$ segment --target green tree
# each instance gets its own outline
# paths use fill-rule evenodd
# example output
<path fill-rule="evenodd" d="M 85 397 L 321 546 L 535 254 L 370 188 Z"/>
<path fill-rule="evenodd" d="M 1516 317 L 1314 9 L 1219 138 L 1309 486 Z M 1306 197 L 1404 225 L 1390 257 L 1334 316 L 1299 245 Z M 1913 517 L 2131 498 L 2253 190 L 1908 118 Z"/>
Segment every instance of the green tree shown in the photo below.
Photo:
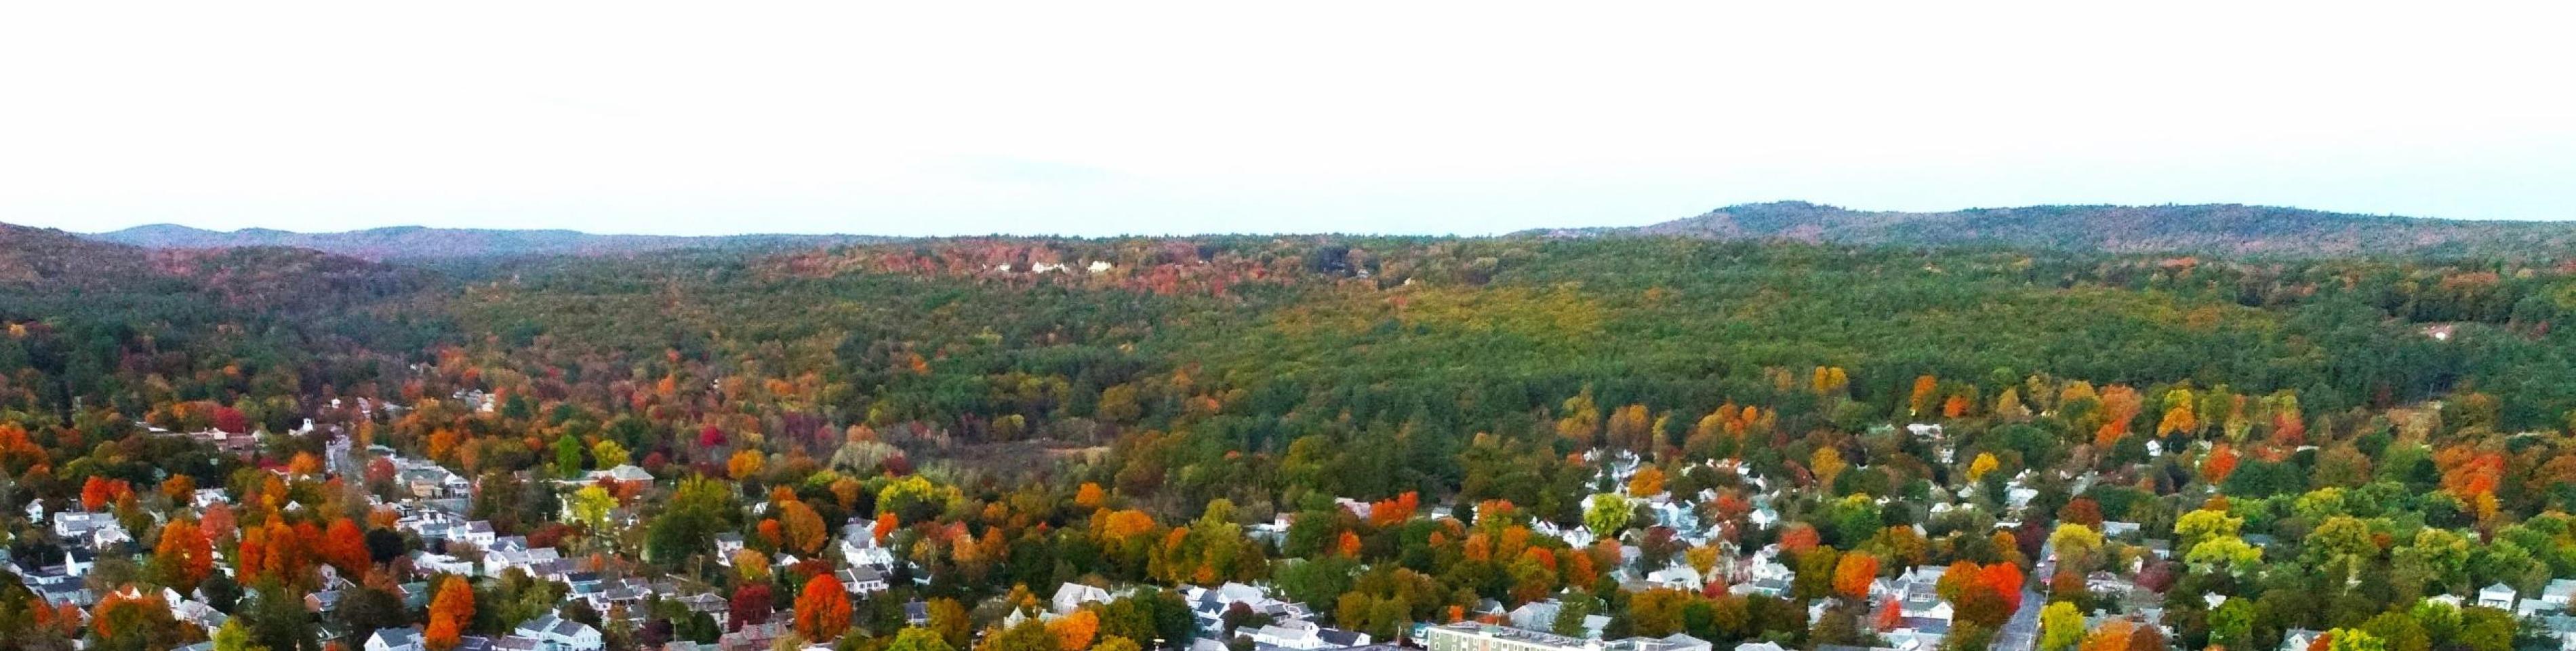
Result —
<path fill-rule="evenodd" d="M 556 458 L 556 470 L 562 476 L 567 478 L 580 476 L 582 472 L 582 448 L 578 440 L 568 434 L 560 436 L 553 444 Z"/>
<path fill-rule="evenodd" d="M 2386 651 L 2429 651 L 2432 641 L 2421 623 L 2404 613 L 2388 612 L 2375 616 L 2363 623 L 2360 629 L 2384 641 Z"/>
<path fill-rule="evenodd" d="M 906 627 L 898 632 L 885 651 L 953 651 L 953 647 L 938 633 L 927 628 L 919 627 Z"/>
<path fill-rule="evenodd" d="M 2244 648 L 2251 643 L 2256 614 L 2256 610 L 2251 600 L 2230 596 L 2208 615 L 2210 630 L 2210 643 L 2215 646 L 2223 646 L 2231 649 Z"/>
<path fill-rule="evenodd" d="M 1593 496 L 1588 500 L 1584 515 L 1585 524 L 1598 538 L 1614 538 L 1626 527 L 1633 514 L 1631 505 L 1625 497 L 1611 493 L 1601 493 Z"/>

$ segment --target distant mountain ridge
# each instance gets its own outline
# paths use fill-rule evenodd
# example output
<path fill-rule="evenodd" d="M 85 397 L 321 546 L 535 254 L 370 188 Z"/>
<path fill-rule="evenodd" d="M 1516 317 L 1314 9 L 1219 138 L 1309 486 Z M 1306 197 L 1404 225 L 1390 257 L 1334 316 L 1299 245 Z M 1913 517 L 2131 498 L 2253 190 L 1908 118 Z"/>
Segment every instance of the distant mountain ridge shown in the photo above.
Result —
<path fill-rule="evenodd" d="M 91 239 L 156 249 L 194 249 L 274 246 L 300 248 L 371 260 L 382 260 L 565 255 L 621 255 L 688 248 L 762 249 L 835 246 L 886 241 L 891 238 L 857 235 L 754 234 L 708 237 L 596 234 L 567 230 L 458 229 L 404 226 L 340 232 L 308 233 L 256 228 L 228 231 L 215 231 L 172 224 L 154 224 L 83 236 Z"/>
<path fill-rule="evenodd" d="M 363 297 L 396 294 L 422 287 L 434 279 L 429 271 L 307 249 L 271 246 L 154 249 L 93 239 L 54 229 L 0 224 L 0 292 L 17 299 L 46 297 L 78 303 L 85 296 L 108 296 L 134 292 L 191 294 L 230 306 L 298 310 L 327 309 Z"/>
<path fill-rule="evenodd" d="M 2069 205 L 1971 209 L 1943 212 L 1861 211 L 1799 201 L 1731 205 L 1697 216 L 1639 227 L 1535 232 L 1553 236 L 1679 236 L 1739 240 L 1785 240 L 1866 245 L 1929 246 L 1992 246 L 2128 253 L 2153 252 L 2292 256 L 2423 255 L 2539 257 L 2564 258 L 2576 252 L 2576 222 L 2480 221 L 2351 214 L 2291 208 L 2226 204 L 2141 206 Z"/>

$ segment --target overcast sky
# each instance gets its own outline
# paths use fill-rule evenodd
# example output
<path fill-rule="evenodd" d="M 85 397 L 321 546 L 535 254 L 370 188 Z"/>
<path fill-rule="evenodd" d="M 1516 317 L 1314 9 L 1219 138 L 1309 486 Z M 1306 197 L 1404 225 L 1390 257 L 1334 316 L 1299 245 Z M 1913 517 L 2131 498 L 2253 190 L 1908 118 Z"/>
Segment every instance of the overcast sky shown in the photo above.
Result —
<path fill-rule="evenodd" d="M 2049 203 L 2251 203 L 2453 218 L 2576 219 L 2576 42 L 2566 2 L 2497 9 L 2414 2 L 2392 11 L 2345 3 L 2040 3 L 2021 5 L 1766 3 L 1740 8 L 1549 2 L 1541 11 L 1478 3 L 715 3 L 668 10 L 627 3 L 175 3 L 146 11 L 124 3 L 24 2 L 0 8 L 0 220 L 93 232 L 162 221 L 216 229 L 342 230 L 400 224 L 648 233 L 839 232 L 888 234 L 1297 232 L 1492 233 L 1533 227 L 1648 224 L 1739 202 L 1799 199 L 1870 209 L 1928 210 Z"/>

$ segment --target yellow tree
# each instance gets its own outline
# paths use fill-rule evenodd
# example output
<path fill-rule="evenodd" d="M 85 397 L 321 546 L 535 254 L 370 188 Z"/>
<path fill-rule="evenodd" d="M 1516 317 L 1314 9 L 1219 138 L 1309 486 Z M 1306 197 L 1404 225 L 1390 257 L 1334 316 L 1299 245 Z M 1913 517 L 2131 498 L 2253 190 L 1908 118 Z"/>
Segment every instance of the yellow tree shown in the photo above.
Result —
<path fill-rule="evenodd" d="M 1651 423 L 1646 407 L 1641 404 L 1631 404 L 1614 410 L 1608 422 L 1609 443 L 1642 453 L 1651 450 Z"/>
<path fill-rule="evenodd" d="M 1057 638 L 1062 651 L 1083 651 L 1090 648 L 1098 632 L 1100 624 L 1097 614 L 1090 610 L 1081 610 L 1048 622 L 1045 628 Z"/>
<path fill-rule="evenodd" d="M 786 546 L 810 556 L 820 551 L 827 536 L 826 525 L 814 509 L 800 501 L 787 501 L 778 504 L 779 518 L 783 528 Z"/>
<path fill-rule="evenodd" d="M 1573 440 L 1583 447 L 1591 447 L 1599 430 L 1601 418 L 1599 410 L 1591 394 L 1590 388 L 1586 387 L 1576 396 L 1563 402 L 1563 416 L 1556 422 L 1556 430 L 1560 435 Z"/>
<path fill-rule="evenodd" d="M 1631 478 L 1627 486 L 1628 492 L 1632 497 L 1649 498 L 1663 493 L 1666 476 L 1657 466 L 1647 465 L 1638 470 Z"/>
<path fill-rule="evenodd" d="M 759 473 L 765 465 L 765 459 L 760 453 L 750 450 L 743 450 L 734 453 L 728 461 L 727 468 L 731 477 L 737 480 L 747 479 Z"/>
<path fill-rule="evenodd" d="M 1810 470 L 1817 480 L 1820 486 L 1832 486 L 1836 477 L 1848 467 L 1837 449 L 1828 446 L 1818 448 L 1812 457 Z"/>
<path fill-rule="evenodd" d="M 1967 471 L 1968 476 L 1971 482 L 1980 482 L 1985 475 L 1999 468 L 1999 461 L 1990 453 L 1981 453 L 1972 460 Z"/>

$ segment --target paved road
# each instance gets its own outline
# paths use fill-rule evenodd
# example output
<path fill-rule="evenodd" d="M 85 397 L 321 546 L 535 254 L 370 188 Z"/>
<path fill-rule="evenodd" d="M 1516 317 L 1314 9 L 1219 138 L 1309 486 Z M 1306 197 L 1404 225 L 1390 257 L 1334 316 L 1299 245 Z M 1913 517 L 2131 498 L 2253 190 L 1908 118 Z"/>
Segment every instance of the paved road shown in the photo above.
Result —
<path fill-rule="evenodd" d="M 2030 651 L 2035 649 L 2039 625 L 2039 612 L 2046 604 L 2046 595 L 2036 591 L 2026 589 L 2023 594 L 2022 605 L 1997 635 L 1995 642 L 1991 648 L 2006 651 Z"/>
<path fill-rule="evenodd" d="M 2025 586 L 2020 607 L 1997 634 L 1995 642 L 1991 648 L 2006 651 L 2031 651 L 2035 649 L 2039 630 L 2039 613 L 2047 604 L 2047 595 Z M 2038 580 L 2044 582 L 2055 575 L 2056 567 L 2052 548 L 2044 545 L 2041 561 L 2035 564 L 2033 576 Z"/>

